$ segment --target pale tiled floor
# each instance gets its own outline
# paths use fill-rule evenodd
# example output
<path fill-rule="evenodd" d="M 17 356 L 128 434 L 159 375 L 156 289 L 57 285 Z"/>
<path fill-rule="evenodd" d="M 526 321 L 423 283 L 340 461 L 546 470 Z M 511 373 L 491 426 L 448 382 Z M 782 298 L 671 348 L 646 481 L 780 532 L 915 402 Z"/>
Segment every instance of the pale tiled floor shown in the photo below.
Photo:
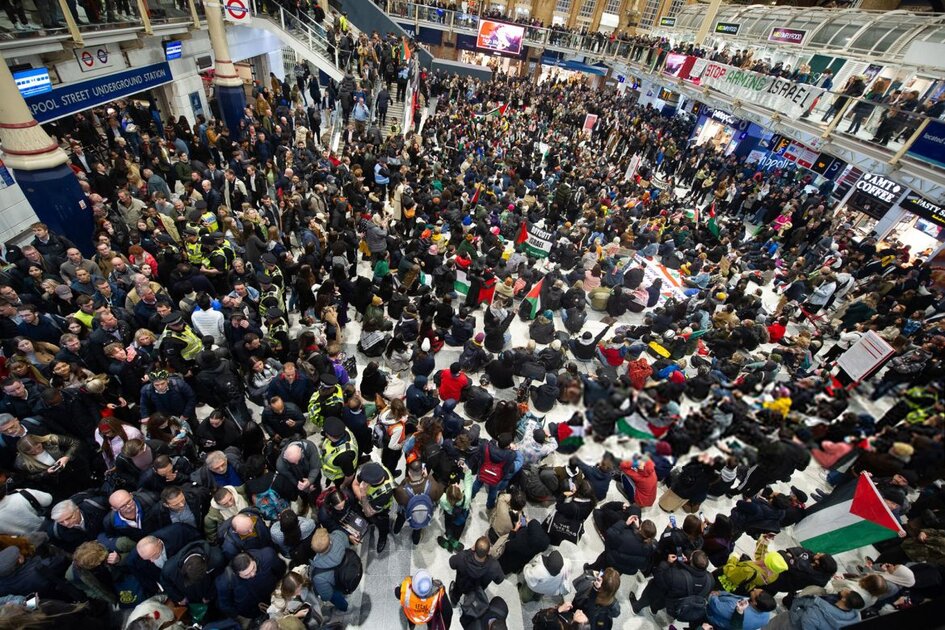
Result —
<path fill-rule="evenodd" d="M 422 542 L 416 548 L 411 544 L 408 527 L 397 537 L 392 536 L 387 549 L 378 556 L 372 545 L 360 549 L 365 566 L 365 578 L 360 589 L 350 597 L 351 610 L 340 619 L 346 627 L 376 630 L 394 627 L 408 627 L 392 591 L 407 574 L 423 567 L 446 585 L 455 577 L 448 565 L 449 554 L 437 545 L 436 537 L 444 532 L 440 515 L 424 532 Z M 628 629 L 643 628 L 648 629 L 667 628 L 671 620 L 664 614 L 653 616 L 648 611 L 638 616 L 634 615 L 627 600 L 629 592 L 641 593 L 645 585 L 643 576 L 624 576 L 619 597 L 623 612 L 613 627 Z M 501 595 L 510 606 L 509 628 L 531 628 L 531 618 L 538 610 L 555 603 L 549 600 L 522 605 L 516 589 L 519 578 L 510 575 L 504 582 L 487 590 L 490 596 Z M 578 547 L 567 544 L 560 548 L 564 556 L 571 561 L 574 575 L 580 574 L 583 563 L 593 561 L 603 549 L 602 541 L 593 526 L 589 526 Z M 585 462 L 596 462 L 606 450 L 624 459 L 640 449 L 637 439 L 618 443 L 615 436 L 600 444 L 588 440 L 578 454 Z M 484 491 L 473 500 L 472 516 L 461 540 L 468 547 L 488 529 Z M 818 488 L 826 488 L 820 467 L 813 461 L 806 470 L 796 473 L 789 484 L 778 484 L 775 489 L 785 491 L 794 485 L 809 493 Z M 718 513 L 729 514 L 733 501 L 724 498 L 719 501 L 706 501 L 701 508 L 710 521 Z M 870 554 L 871 547 L 837 556 L 841 571 L 850 570 L 862 556 Z M 548 415 L 548 422 L 563 421 L 582 408 L 558 403 Z M 669 524 L 668 515 L 655 506 L 643 510 L 643 518 L 652 519 L 660 532 Z M 459 350 L 446 346 L 437 356 L 437 369 L 445 368 L 459 357 Z M 524 343 L 528 338 L 528 325 L 516 318 L 511 327 L 513 342 Z M 796 545 L 789 528 L 774 539 L 771 549 L 779 549 Z M 873 412 L 878 417 L 880 409 L 864 397 L 854 394 L 852 407 Z M 347 351 L 354 352 L 360 326 L 353 321 L 346 330 Z M 737 553 L 753 554 L 754 540 L 745 535 L 737 542 Z M 588 329 L 599 331 L 601 314 L 589 309 Z M 543 519 L 548 509 L 530 506 L 525 510 L 529 518 Z M 628 314 L 620 323 L 642 323 L 642 314 Z M 568 457 L 556 453 L 548 458 L 551 464 L 564 464 Z M 613 484 L 606 500 L 624 500 Z M 684 410 L 689 411 L 697 405 L 684 398 Z M 770 291 L 765 302 L 772 308 L 776 301 Z M 460 628 L 457 613 L 451 627 Z M 359 356 L 359 366 L 363 367 L 368 360 Z M 481 326 L 483 312 L 479 310 L 476 317 Z M 694 449 L 688 457 L 695 457 L 699 452 Z"/>

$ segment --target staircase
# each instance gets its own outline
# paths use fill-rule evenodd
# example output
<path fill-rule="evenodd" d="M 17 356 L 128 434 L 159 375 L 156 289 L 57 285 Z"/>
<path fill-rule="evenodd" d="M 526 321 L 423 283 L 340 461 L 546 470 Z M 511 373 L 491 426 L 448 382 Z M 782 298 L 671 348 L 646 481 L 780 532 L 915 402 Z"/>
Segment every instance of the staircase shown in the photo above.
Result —
<path fill-rule="evenodd" d="M 304 15 L 300 18 L 288 12 L 280 6 L 277 11 L 271 14 L 258 11 L 254 0 L 252 27 L 268 31 L 276 36 L 286 45 L 307 61 L 336 81 L 340 81 L 344 76 L 344 72 L 339 66 L 336 49 L 331 53 L 323 28 L 315 24 L 311 19 Z"/>

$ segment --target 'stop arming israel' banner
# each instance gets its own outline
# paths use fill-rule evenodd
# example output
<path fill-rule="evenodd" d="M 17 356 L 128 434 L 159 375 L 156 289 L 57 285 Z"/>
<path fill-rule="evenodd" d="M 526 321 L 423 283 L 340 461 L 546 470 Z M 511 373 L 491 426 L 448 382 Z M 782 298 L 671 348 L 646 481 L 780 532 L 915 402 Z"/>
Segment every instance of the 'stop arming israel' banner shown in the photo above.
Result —
<path fill-rule="evenodd" d="M 767 107 L 795 119 L 799 118 L 812 107 L 816 100 L 824 94 L 824 90 L 818 87 L 758 73 L 711 61 L 706 63 L 700 77 L 693 72 L 689 75 L 693 80 L 698 79 L 701 85 L 705 85 L 738 99 Z"/>

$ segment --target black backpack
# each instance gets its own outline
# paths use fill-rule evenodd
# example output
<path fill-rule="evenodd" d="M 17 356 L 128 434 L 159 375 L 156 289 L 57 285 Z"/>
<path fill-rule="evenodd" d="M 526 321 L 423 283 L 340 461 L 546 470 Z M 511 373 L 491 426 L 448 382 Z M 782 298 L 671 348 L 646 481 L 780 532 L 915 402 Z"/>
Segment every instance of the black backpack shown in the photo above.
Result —
<path fill-rule="evenodd" d="M 558 611 L 556 606 L 550 608 L 542 609 L 533 616 L 532 621 L 533 630 L 565 630 L 571 627 L 571 620 L 563 614 Z"/>
<path fill-rule="evenodd" d="M 706 619 L 707 603 L 707 597 L 700 595 L 689 595 L 680 598 L 667 601 L 667 612 L 675 619 L 679 621 L 694 623 Z M 687 590 L 691 592 L 694 586 L 694 580 L 688 573 L 684 573 L 684 578 L 687 584 Z"/>
<path fill-rule="evenodd" d="M 358 554 L 354 550 L 349 548 L 345 552 L 342 562 L 338 566 L 334 568 L 335 574 L 335 587 L 346 595 L 353 593 L 357 588 L 362 578 L 363 572 L 363 568 L 361 560 Z"/>

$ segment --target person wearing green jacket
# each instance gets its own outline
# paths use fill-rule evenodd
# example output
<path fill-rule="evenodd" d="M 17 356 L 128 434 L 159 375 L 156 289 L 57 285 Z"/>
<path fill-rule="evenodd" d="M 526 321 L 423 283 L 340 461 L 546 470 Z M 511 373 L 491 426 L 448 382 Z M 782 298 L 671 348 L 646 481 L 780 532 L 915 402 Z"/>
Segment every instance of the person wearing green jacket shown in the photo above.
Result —
<path fill-rule="evenodd" d="M 464 475 L 462 482 L 451 484 L 440 497 L 439 504 L 444 514 L 445 534 L 437 537 L 438 544 L 449 551 L 454 552 L 464 548 L 459 540 L 468 520 L 470 504 L 472 495 L 473 475 L 465 463 L 461 461 L 460 465 Z"/>
<path fill-rule="evenodd" d="M 779 552 L 767 552 L 768 545 L 774 534 L 766 534 L 757 542 L 754 559 L 748 560 L 741 560 L 738 554 L 732 554 L 722 569 L 722 573 L 718 579 L 725 591 L 741 594 L 747 594 L 757 587 L 762 587 L 773 582 L 779 574 L 788 569 L 787 563 Z"/>

